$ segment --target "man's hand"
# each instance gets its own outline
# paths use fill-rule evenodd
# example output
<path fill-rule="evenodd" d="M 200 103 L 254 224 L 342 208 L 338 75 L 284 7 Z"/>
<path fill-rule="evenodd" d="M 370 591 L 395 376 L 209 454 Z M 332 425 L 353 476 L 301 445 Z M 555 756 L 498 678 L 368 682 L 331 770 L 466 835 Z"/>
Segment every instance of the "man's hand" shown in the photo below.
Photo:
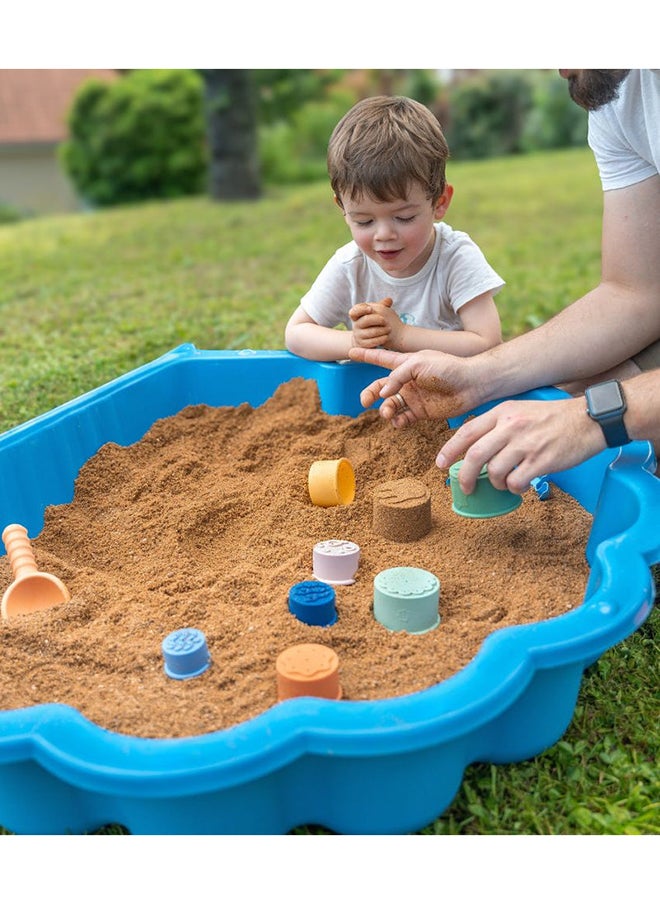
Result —
<path fill-rule="evenodd" d="M 391 421 L 395 427 L 403 427 L 424 419 L 445 418 L 467 412 L 479 403 L 478 390 L 480 382 L 476 374 L 476 358 L 462 358 L 435 351 L 425 351 L 407 354 L 381 349 L 367 349 L 354 347 L 348 353 L 352 360 L 364 362 L 391 369 L 389 376 L 378 379 L 364 388 L 360 397 L 361 403 L 366 409 L 378 401 L 384 400 L 380 408 L 380 415 Z M 403 410 L 396 396 L 400 396 L 407 407 Z"/>
<path fill-rule="evenodd" d="M 486 464 L 490 481 L 497 488 L 521 494 L 527 490 L 532 479 L 574 466 L 605 448 L 605 442 L 600 426 L 587 416 L 584 397 L 547 401 L 508 400 L 480 415 L 465 422 L 440 450 L 435 463 L 444 469 L 463 457 L 459 475 L 459 482 L 464 494 L 472 493 L 482 466 Z"/>
<path fill-rule="evenodd" d="M 587 416 L 584 397 L 548 401 L 508 400 L 465 422 L 439 451 L 435 464 L 444 469 L 460 459 L 465 459 L 458 476 L 461 487 L 466 494 L 472 493 L 482 466 L 488 465 L 489 478 L 495 487 L 520 494 L 528 490 L 531 479 L 574 466 L 605 448 L 605 441 L 599 426 Z M 363 389 L 359 400 L 366 409 L 381 399 L 380 414 L 399 429 L 423 419 L 447 418 L 467 413 L 488 400 L 485 388 L 488 384 L 485 356 L 461 358 L 434 351 L 405 354 L 379 349 L 354 349 L 349 354 L 351 359 L 391 369 L 389 376 L 377 379 Z"/>

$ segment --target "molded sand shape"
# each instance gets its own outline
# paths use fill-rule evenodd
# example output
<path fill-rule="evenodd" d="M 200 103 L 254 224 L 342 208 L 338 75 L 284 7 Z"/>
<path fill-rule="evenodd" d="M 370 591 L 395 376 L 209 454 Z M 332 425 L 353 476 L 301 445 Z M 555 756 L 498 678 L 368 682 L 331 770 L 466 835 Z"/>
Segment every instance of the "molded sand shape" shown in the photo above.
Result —
<path fill-rule="evenodd" d="M 432 526 L 430 492 L 424 483 L 411 478 L 404 478 L 382 484 L 375 489 L 373 499 L 373 530 L 388 540 L 403 542 L 418 540 L 428 534 Z"/>

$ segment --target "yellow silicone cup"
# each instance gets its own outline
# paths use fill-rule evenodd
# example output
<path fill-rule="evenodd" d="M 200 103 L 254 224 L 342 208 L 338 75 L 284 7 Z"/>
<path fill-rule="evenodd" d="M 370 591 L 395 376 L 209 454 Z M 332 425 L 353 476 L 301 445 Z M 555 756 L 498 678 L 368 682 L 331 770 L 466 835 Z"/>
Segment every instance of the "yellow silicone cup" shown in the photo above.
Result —
<path fill-rule="evenodd" d="M 334 460 L 320 460 L 313 463 L 309 469 L 308 480 L 309 495 L 314 504 L 325 507 L 351 504 L 355 496 L 355 477 L 352 465 L 348 459 L 341 458 Z"/>

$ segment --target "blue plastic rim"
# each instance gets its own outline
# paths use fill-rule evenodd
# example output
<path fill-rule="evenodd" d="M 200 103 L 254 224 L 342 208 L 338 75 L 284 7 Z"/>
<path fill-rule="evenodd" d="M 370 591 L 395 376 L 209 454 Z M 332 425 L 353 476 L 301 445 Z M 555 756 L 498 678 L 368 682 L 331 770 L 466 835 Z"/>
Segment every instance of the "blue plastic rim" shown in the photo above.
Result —
<path fill-rule="evenodd" d="M 334 624 L 337 620 L 337 614 L 335 605 L 336 595 L 334 588 L 327 583 L 317 580 L 298 582 L 290 588 L 288 600 L 289 610 L 298 620 L 307 624 L 324 627 Z"/>
<path fill-rule="evenodd" d="M 170 678 L 182 680 L 199 676 L 206 671 L 210 664 L 210 657 L 204 633 L 198 629 L 192 628 L 182 628 L 172 632 L 162 641 L 162 648 L 165 672 Z"/>
<path fill-rule="evenodd" d="M 286 700 L 256 718 L 223 731 L 172 740 L 129 737 L 100 728 L 71 707 L 53 703 L 0 713 L 0 825 L 16 833 L 86 833 L 116 822 L 136 834 L 281 834 L 301 825 L 317 824 L 339 833 L 371 834 L 412 832 L 427 826 L 453 802 L 469 763 L 509 763 L 536 756 L 560 739 L 571 721 L 585 668 L 643 624 L 652 608 L 655 592 L 650 565 L 660 560 L 660 482 L 653 475 L 655 461 L 648 443 L 633 443 L 621 450 L 610 450 L 574 468 L 543 478 L 575 498 L 594 518 L 585 554 L 591 572 L 582 602 L 563 616 L 538 623 L 501 629 L 490 635 L 473 661 L 451 678 L 422 692 L 388 700 L 340 702 L 310 698 Z M 360 391 L 384 371 L 364 365 L 309 362 L 282 351 L 202 351 L 185 344 L 162 357 L 0 436 L 0 518 L 3 524 L 22 523 L 33 538 L 42 530 L 45 507 L 71 502 L 78 470 L 106 441 L 126 445 L 137 442 L 155 422 L 193 404 L 259 406 L 283 383 L 295 377 L 316 380 L 325 413 L 355 416 L 361 413 Z M 564 394 L 548 388 L 524 395 L 528 398 L 554 399 Z"/>

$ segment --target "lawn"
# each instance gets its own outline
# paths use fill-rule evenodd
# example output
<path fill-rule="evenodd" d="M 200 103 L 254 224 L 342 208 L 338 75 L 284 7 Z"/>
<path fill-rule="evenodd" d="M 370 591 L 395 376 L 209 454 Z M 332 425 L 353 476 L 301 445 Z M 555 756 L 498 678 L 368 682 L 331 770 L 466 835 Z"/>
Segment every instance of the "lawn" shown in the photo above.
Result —
<path fill-rule="evenodd" d="M 0 432 L 5 430 L 147 362 L 185 341 L 204 349 L 283 348 L 283 327 L 300 297 L 335 248 L 349 237 L 326 183 L 295 188 L 269 189 L 258 202 L 220 204 L 201 198 L 27 221 L 0 227 Z M 530 762 L 500 766 L 476 764 L 468 768 L 460 791 L 450 808 L 422 832 L 430 834 L 656 834 L 660 829 L 660 790 L 658 710 L 658 608 L 635 634 L 604 655 L 586 673 L 572 724 L 560 742 Z M 447 222 L 470 233 L 508 284 L 497 298 L 506 338 L 542 322 L 593 285 L 599 275 L 601 191 L 591 152 L 582 149 L 471 163 L 449 162 L 448 175 L 456 190 Z"/>

